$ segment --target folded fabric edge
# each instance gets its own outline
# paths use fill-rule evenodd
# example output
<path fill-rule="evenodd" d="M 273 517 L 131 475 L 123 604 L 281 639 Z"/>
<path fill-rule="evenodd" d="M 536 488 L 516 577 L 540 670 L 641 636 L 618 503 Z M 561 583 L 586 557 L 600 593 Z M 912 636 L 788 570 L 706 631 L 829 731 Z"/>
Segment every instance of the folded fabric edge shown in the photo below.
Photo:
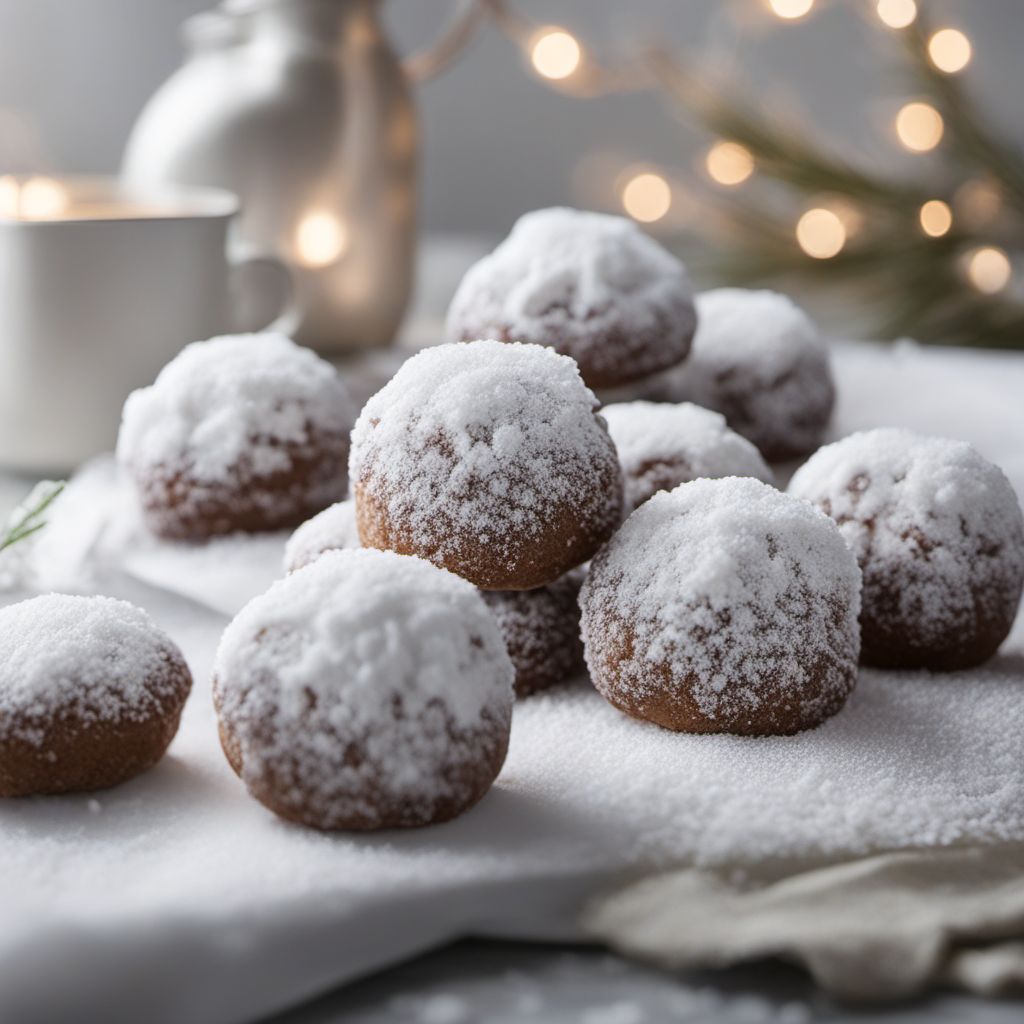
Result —
<path fill-rule="evenodd" d="M 725 871 L 682 868 L 651 876 L 598 896 L 586 908 L 581 925 L 584 933 L 625 954 L 671 968 L 711 968 L 776 957 L 799 964 L 831 995 L 860 1002 L 906 998 L 938 985 L 953 986 L 987 997 L 1005 995 L 1024 987 L 1024 843 L 884 853 L 762 880 Z"/>

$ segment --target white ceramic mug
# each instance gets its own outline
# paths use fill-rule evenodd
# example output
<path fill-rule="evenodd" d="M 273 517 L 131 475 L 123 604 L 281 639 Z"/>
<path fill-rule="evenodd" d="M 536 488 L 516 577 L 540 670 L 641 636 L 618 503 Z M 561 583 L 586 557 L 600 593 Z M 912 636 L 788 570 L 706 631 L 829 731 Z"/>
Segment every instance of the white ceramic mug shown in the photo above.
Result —
<path fill-rule="evenodd" d="M 137 189 L 109 179 L 37 179 L 23 183 L 0 179 L 5 191 L 0 196 L 0 466 L 32 472 L 61 473 L 114 445 L 123 401 L 132 389 L 149 383 L 186 343 L 223 333 L 259 330 L 277 317 L 275 327 L 287 331 L 289 315 L 282 315 L 291 293 L 286 269 L 274 259 L 230 253 L 229 230 L 240 206 L 235 195 L 214 189 L 179 188 Z M 11 192 L 20 187 L 27 202 L 20 208 Z"/>

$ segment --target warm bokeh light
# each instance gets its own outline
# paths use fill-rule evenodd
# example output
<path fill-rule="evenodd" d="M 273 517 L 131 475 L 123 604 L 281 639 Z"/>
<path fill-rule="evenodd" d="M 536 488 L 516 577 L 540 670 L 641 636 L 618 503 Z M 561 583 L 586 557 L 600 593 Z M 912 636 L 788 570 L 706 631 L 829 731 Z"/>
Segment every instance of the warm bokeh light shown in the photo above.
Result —
<path fill-rule="evenodd" d="M 726 141 L 721 141 L 714 144 L 707 153 L 705 162 L 708 174 L 717 183 L 727 186 L 735 186 L 747 180 L 754 171 L 754 159 L 749 150 L 737 143 Z"/>
<path fill-rule="evenodd" d="M 981 247 L 970 253 L 967 259 L 967 275 L 972 285 L 984 294 L 994 294 L 1002 290 L 1010 280 L 1012 269 L 1008 256 L 1003 250 L 996 247 Z"/>
<path fill-rule="evenodd" d="M 47 177 L 33 177 L 21 184 L 14 176 L 7 175 L 0 178 L 0 216 L 13 219 L 30 220 L 46 220 L 60 217 L 67 209 L 69 201 L 67 190 L 57 181 Z"/>
<path fill-rule="evenodd" d="M 768 6 L 775 15 L 785 20 L 793 20 L 803 17 L 813 8 L 814 0 L 768 0 Z"/>
<path fill-rule="evenodd" d="M 0 217 L 11 218 L 16 218 L 18 214 L 18 206 L 20 190 L 17 180 L 13 176 L 7 175 L 0 177 Z"/>
<path fill-rule="evenodd" d="M 877 14 L 881 21 L 890 28 L 899 29 L 907 27 L 914 22 L 917 14 L 917 7 L 914 0 L 878 0 L 876 7 Z"/>
<path fill-rule="evenodd" d="M 644 172 L 635 175 L 628 180 L 623 188 L 621 197 L 623 206 L 626 212 L 637 221 L 651 223 L 662 219 L 668 212 L 671 206 L 672 198 L 671 188 L 665 178 L 654 172 Z"/>
<path fill-rule="evenodd" d="M 796 227 L 796 238 L 801 248 L 807 255 L 819 259 L 825 259 L 833 257 L 839 253 L 846 242 L 847 232 L 839 216 L 831 210 L 823 208 L 814 208 L 805 212 L 800 218 Z"/>
<path fill-rule="evenodd" d="M 902 107 L 896 118 L 896 131 L 899 139 L 905 148 L 914 152 L 926 152 L 938 145 L 944 133 L 944 122 L 938 111 L 929 104 L 922 102 L 911 102 Z"/>
<path fill-rule="evenodd" d="M 922 230 L 930 237 L 941 237 L 949 231 L 952 225 L 952 212 L 950 206 L 944 201 L 935 199 L 925 202 L 921 207 L 919 213 L 919 219 Z"/>
<path fill-rule="evenodd" d="M 561 28 L 545 28 L 536 35 L 531 43 L 530 50 L 531 63 L 539 75 L 551 80 L 559 80 L 567 78 L 577 70 L 581 62 L 582 52 L 579 44 L 574 36 Z"/>
<path fill-rule="evenodd" d="M 965 68 L 971 59 L 972 51 L 970 40 L 958 29 L 946 28 L 936 31 L 930 38 L 928 44 L 929 57 L 936 68 L 947 73 L 955 73 Z"/>
<path fill-rule="evenodd" d="M 68 207 L 68 196 L 66 190 L 59 182 L 47 177 L 34 177 L 22 184 L 19 202 L 20 214 L 25 219 L 47 219 L 57 217 Z"/>
<path fill-rule="evenodd" d="M 323 267 L 335 262 L 345 251 L 348 241 L 348 235 L 344 225 L 330 212 L 314 212 L 309 214 L 300 222 L 296 234 L 296 248 L 300 261 L 311 267 Z"/>

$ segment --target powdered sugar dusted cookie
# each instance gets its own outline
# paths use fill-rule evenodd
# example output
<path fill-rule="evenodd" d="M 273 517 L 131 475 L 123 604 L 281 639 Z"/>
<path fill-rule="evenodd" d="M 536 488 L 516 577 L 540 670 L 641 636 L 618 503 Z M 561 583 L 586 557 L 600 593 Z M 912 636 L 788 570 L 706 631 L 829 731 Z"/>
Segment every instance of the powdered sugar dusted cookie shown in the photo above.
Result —
<path fill-rule="evenodd" d="M 621 477 L 615 450 L 602 420 L 596 415 L 597 401 L 583 383 L 573 361 L 541 346 L 481 341 L 427 349 L 408 360 L 389 383 L 367 402 L 353 431 L 350 469 L 360 538 L 365 546 L 418 555 L 454 572 L 485 589 L 518 590 L 546 585 L 589 558 L 617 527 L 621 513 Z"/>
<path fill-rule="evenodd" d="M 689 401 L 724 414 L 730 427 L 751 441 L 768 461 L 779 461 L 804 455 L 819 446 L 828 426 L 836 398 L 828 352 L 814 322 L 789 297 L 772 291 L 725 288 L 698 294 L 696 301 L 699 323 L 690 356 L 684 365 L 667 373 L 655 392 L 670 401 Z"/>
<path fill-rule="evenodd" d="M 304 523 L 292 534 L 286 545 L 284 561 L 285 571 L 292 572 L 311 563 L 327 550 L 339 550 L 359 548 L 361 544 L 356 523 L 355 502 L 351 499 L 334 504 Z"/>
<path fill-rule="evenodd" d="M 773 481 L 772 472 L 753 444 L 728 427 L 722 415 L 690 403 L 672 404 L 635 401 L 604 406 L 601 411 L 618 452 L 624 480 L 624 510 L 627 514 L 658 492 L 698 478 L 719 478 L 729 476 L 750 476 L 768 483 Z"/>
<path fill-rule="evenodd" d="M 497 621 L 515 670 L 514 688 L 517 697 L 525 697 L 563 682 L 583 667 L 578 595 L 585 573 L 578 568 L 550 585 L 527 591 L 482 591 L 481 594 Z"/>
<path fill-rule="evenodd" d="M 1024 581 L 1024 521 L 1018 499 L 1004 473 L 966 443 L 918 435 L 905 430 L 879 429 L 854 434 L 820 450 L 794 475 L 789 492 L 814 502 L 837 522 L 863 571 L 862 658 L 869 665 L 950 670 L 978 665 L 993 655 L 1009 632 L 1015 618 Z"/>
<path fill-rule="evenodd" d="M 447 331 L 450 341 L 468 341 L 482 338 L 543 344 L 575 359 L 587 384 L 594 388 L 615 387 L 674 365 L 687 356 L 696 323 L 691 286 L 682 263 L 626 218 L 554 207 L 529 213 L 518 220 L 507 240 L 467 272 L 450 306 Z"/>
<path fill-rule="evenodd" d="M 103 597 L 52 595 L 30 599 L 0 610 L 0 797 L 67 793 L 108 788 L 136 776 L 160 760 L 177 731 L 181 711 L 191 687 L 191 674 L 178 648 L 142 610 L 126 602 Z"/>
<path fill-rule="evenodd" d="M 860 572 L 836 525 L 814 507 L 753 479 L 697 480 L 655 495 L 634 513 L 592 563 L 580 597 L 586 658 L 596 689 L 625 713 L 674 730 L 704 733 L 787 734 L 818 725 L 843 707 L 857 676 Z"/>
<path fill-rule="evenodd" d="M 349 433 L 355 414 L 344 385 L 331 365 L 280 334 L 223 337 L 189 345 L 162 370 L 154 384 L 130 395 L 124 408 L 117 455 L 135 481 L 147 524 L 156 534 L 171 539 L 199 540 L 236 531 L 257 532 L 293 527 L 345 495 Z"/>
<path fill-rule="evenodd" d="M 226 630 L 216 659 L 214 691 L 223 749 L 253 796 L 280 816 L 315 828 L 362 830 L 423 825 L 448 820 L 472 806 L 487 792 L 503 764 L 509 738 L 513 669 L 493 617 L 472 585 L 419 559 L 377 550 L 328 551 L 248 604 Z"/>

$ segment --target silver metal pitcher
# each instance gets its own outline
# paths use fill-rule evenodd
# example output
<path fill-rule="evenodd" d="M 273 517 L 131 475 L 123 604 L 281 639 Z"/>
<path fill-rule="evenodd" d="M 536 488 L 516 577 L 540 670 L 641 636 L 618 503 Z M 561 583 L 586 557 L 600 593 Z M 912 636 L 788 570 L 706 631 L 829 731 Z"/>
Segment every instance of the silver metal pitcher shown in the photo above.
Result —
<path fill-rule="evenodd" d="M 226 0 L 220 7 L 188 22 L 189 58 L 150 100 L 133 131 L 126 152 L 122 174 L 130 183 L 149 185 L 169 183 L 218 186 L 236 192 L 243 201 L 236 242 L 245 251 L 279 256 L 294 274 L 296 339 L 328 354 L 388 344 L 397 332 L 411 291 L 416 220 L 417 122 L 408 81 L 378 22 L 378 0 Z"/>

